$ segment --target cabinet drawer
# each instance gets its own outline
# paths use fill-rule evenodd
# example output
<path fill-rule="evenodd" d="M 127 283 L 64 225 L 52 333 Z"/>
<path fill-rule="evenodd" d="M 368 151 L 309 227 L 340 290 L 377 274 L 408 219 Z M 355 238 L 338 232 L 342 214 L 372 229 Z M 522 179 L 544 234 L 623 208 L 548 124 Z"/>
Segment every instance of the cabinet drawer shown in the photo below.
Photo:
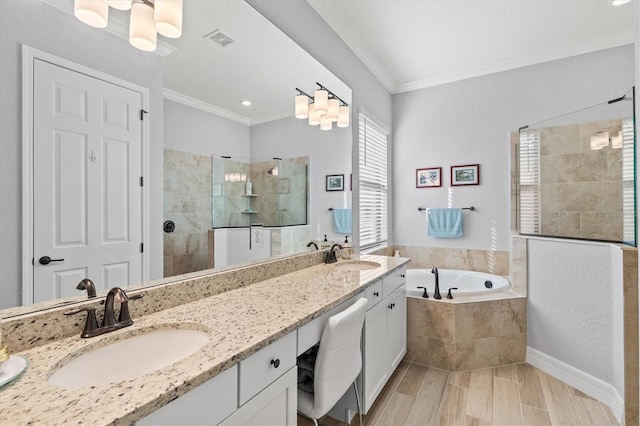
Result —
<path fill-rule="evenodd" d="M 259 392 L 270 384 L 296 364 L 296 332 L 294 331 L 262 349 L 239 363 L 239 405 L 241 406 Z"/>
<path fill-rule="evenodd" d="M 382 300 L 383 296 L 383 291 L 382 289 L 383 283 L 382 279 L 368 286 L 365 290 L 365 296 L 368 301 L 367 310 L 371 309 L 373 307 Z"/>
<path fill-rule="evenodd" d="M 394 270 L 387 276 L 383 277 L 383 297 L 387 297 L 397 288 L 405 282 L 406 271 L 406 267 L 404 266 L 398 268 Z"/>
<path fill-rule="evenodd" d="M 350 307 L 361 295 L 357 295 L 333 308 L 298 329 L 298 336 L 297 355 L 300 355 L 307 350 L 319 342 L 326 323 L 330 317 Z"/>

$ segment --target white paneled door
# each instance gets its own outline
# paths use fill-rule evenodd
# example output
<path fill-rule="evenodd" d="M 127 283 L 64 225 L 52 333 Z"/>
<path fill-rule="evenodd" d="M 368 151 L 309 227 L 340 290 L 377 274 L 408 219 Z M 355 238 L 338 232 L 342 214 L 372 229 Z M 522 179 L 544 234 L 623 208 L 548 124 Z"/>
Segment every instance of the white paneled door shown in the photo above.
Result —
<path fill-rule="evenodd" d="M 139 282 L 142 278 L 142 190 L 141 186 L 142 150 L 141 93 L 118 85 L 35 58 L 33 68 L 33 302 L 81 294 L 74 288 L 84 277 L 93 280 L 98 290 Z"/>

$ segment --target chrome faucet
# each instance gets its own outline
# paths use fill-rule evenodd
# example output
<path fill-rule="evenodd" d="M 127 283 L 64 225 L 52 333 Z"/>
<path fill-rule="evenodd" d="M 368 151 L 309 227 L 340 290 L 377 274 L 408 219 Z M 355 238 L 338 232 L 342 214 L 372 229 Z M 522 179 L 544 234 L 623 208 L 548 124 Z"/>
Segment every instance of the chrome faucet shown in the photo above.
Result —
<path fill-rule="evenodd" d="M 85 307 L 74 309 L 64 312 L 64 315 L 73 315 L 86 310 L 87 316 L 84 329 L 81 335 L 82 338 L 94 337 L 103 334 L 122 328 L 129 326 L 133 324 L 128 307 L 128 301 L 140 298 L 145 294 L 139 294 L 128 296 L 125 291 L 118 287 L 114 287 L 108 293 L 104 305 L 104 312 L 102 324 L 98 326 L 95 313 L 95 308 L 91 307 Z M 114 302 L 120 303 L 120 309 L 117 321 L 115 317 Z"/>
<path fill-rule="evenodd" d="M 431 271 L 432 274 L 435 274 L 435 284 L 434 299 L 441 299 L 441 296 L 439 286 L 439 280 L 438 269 L 434 267 Z"/>
<path fill-rule="evenodd" d="M 317 245 L 314 241 L 310 241 L 306 246 L 307 247 L 311 247 L 313 245 L 315 248 L 315 250 L 318 250 L 318 246 Z"/>
<path fill-rule="evenodd" d="M 337 257 L 335 252 L 335 248 L 338 247 L 341 249 L 343 248 L 340 244 L 336 243 L 334 243 L 327 254 L 326 253 L 325 263 L 330 264 L 328 263 L 333 263 L 337 262 Z"/>

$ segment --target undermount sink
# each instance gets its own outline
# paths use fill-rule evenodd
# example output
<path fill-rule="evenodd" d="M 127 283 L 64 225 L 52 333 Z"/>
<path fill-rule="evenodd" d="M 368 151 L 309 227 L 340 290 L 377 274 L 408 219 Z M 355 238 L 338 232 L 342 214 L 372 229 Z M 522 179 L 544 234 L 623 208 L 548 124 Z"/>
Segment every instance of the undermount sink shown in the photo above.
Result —
<path fill-rule="evenodd" d="M 116 342 L 84 354 L 70 361 L 54 372 L 48 379 L 50 384 L 67 388 L 79 388 L 109 384 L 135 378 L 170 365 L 192 354 L 206 343 L 209 339 L 209 334 L 205 331 L 186 329 L 171 329 L 167 328 L 140 335 Z"/>
<path fill-rule="evenodd" d="M 345 262 L 341 262 L 334 266 L 336 269 L 342 271 L 359 271 L 373 269 L 377 268 L 381 266 L 379 263 L 371 261 L 349 261 Z"/>

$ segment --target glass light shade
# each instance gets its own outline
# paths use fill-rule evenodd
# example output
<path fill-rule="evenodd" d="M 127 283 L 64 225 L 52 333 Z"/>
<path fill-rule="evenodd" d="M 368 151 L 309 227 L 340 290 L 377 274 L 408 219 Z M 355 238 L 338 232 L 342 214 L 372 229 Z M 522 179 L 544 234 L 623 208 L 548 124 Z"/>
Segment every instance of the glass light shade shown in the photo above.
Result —
<path fill-rule="evenodd" d="M 310 103 L 308 108 L 309 108 L 308 124 L 315 126 L 320 124 L 320 120 L 322 116 L 315 111 L 315 103 Z"/>
<path fill-rule="evenodd" d="M 321 130 L 331 130 L 332 128 L 332 121 L 325 115 L 323 115 L 320 121 L 320 126 Z"/>
<path fill-rule="evenodd" d="M 331 122 L 336 122 L 338 121 L 339 113 L 340 101 L 339 103 L 338 99 L 333 98 L 328 100 L 328 103 L 327 116 Z"/>
<path fill-rule="evenodd" d="M 309 108 L 308 97 L 305 95 L 297 95 L 295 98 L 295 114 L 296 118 L 300 119 L 304 119 L 308 118 L 309 114 Z"/>
<path fill-rule="evenodd" d="M 339 127 L 344 128 L 349 126 L 350 116 L 349 106 L 340 106 L 339 109 L 339 114 L 337 123 L 337 127 Z"/>
<path fill-rule="evenodd" d="M 156 49 L 157 35 L 155 28 L 153 19 L 154 11 L 152 7 L 144 3 L 134 3 L 131 8 L 129 40 L 132 45 L 137 48 L 144 51 L 153 51 Z"/>
<path fill-rule="evenodd" d="M 591 150 L 600 150 L 609 145 L 609 133 L 607 132 L 599 132 L 595 134 L 597 135 L 591 136 L 590 140 Z"/>
<path fill-rule="evenodd" d="M 98 28 L 103 28 L 107 26 L 108 22 L 109 5 L 105 2 L 101 0 L 98 1 L 94 0 L 75 0 L 74 5 L 74 15 L 80 20 L 86 24 Z"/>
<path fill-rule="evenodd" d="M 155 0 L 154 7 L 154 19 L 156 31 L 162 35 L 171 38 L 177 38 L 181 36 L 182 30 L 183 6 L 183 0 Z"/>
<path fill-rule="evenodd" d="M 611 4 L 614 6 L 620 6 L 631 2 L 631 0 L 612 0 Z"/>
<path fill-rule="evenodd" d="M 315 91 L 314 96 L 315 112 L 321 115 L 325 115 L 327 113 L 328 105 L 328 91 L 320 89 Z"/>
<path fill-rule="evenodd" d="M 132 0 L 105 0 L 107 4 L 115 9 L 122 10 L 127 10 L 131 9 L 132 4 Z"/>

